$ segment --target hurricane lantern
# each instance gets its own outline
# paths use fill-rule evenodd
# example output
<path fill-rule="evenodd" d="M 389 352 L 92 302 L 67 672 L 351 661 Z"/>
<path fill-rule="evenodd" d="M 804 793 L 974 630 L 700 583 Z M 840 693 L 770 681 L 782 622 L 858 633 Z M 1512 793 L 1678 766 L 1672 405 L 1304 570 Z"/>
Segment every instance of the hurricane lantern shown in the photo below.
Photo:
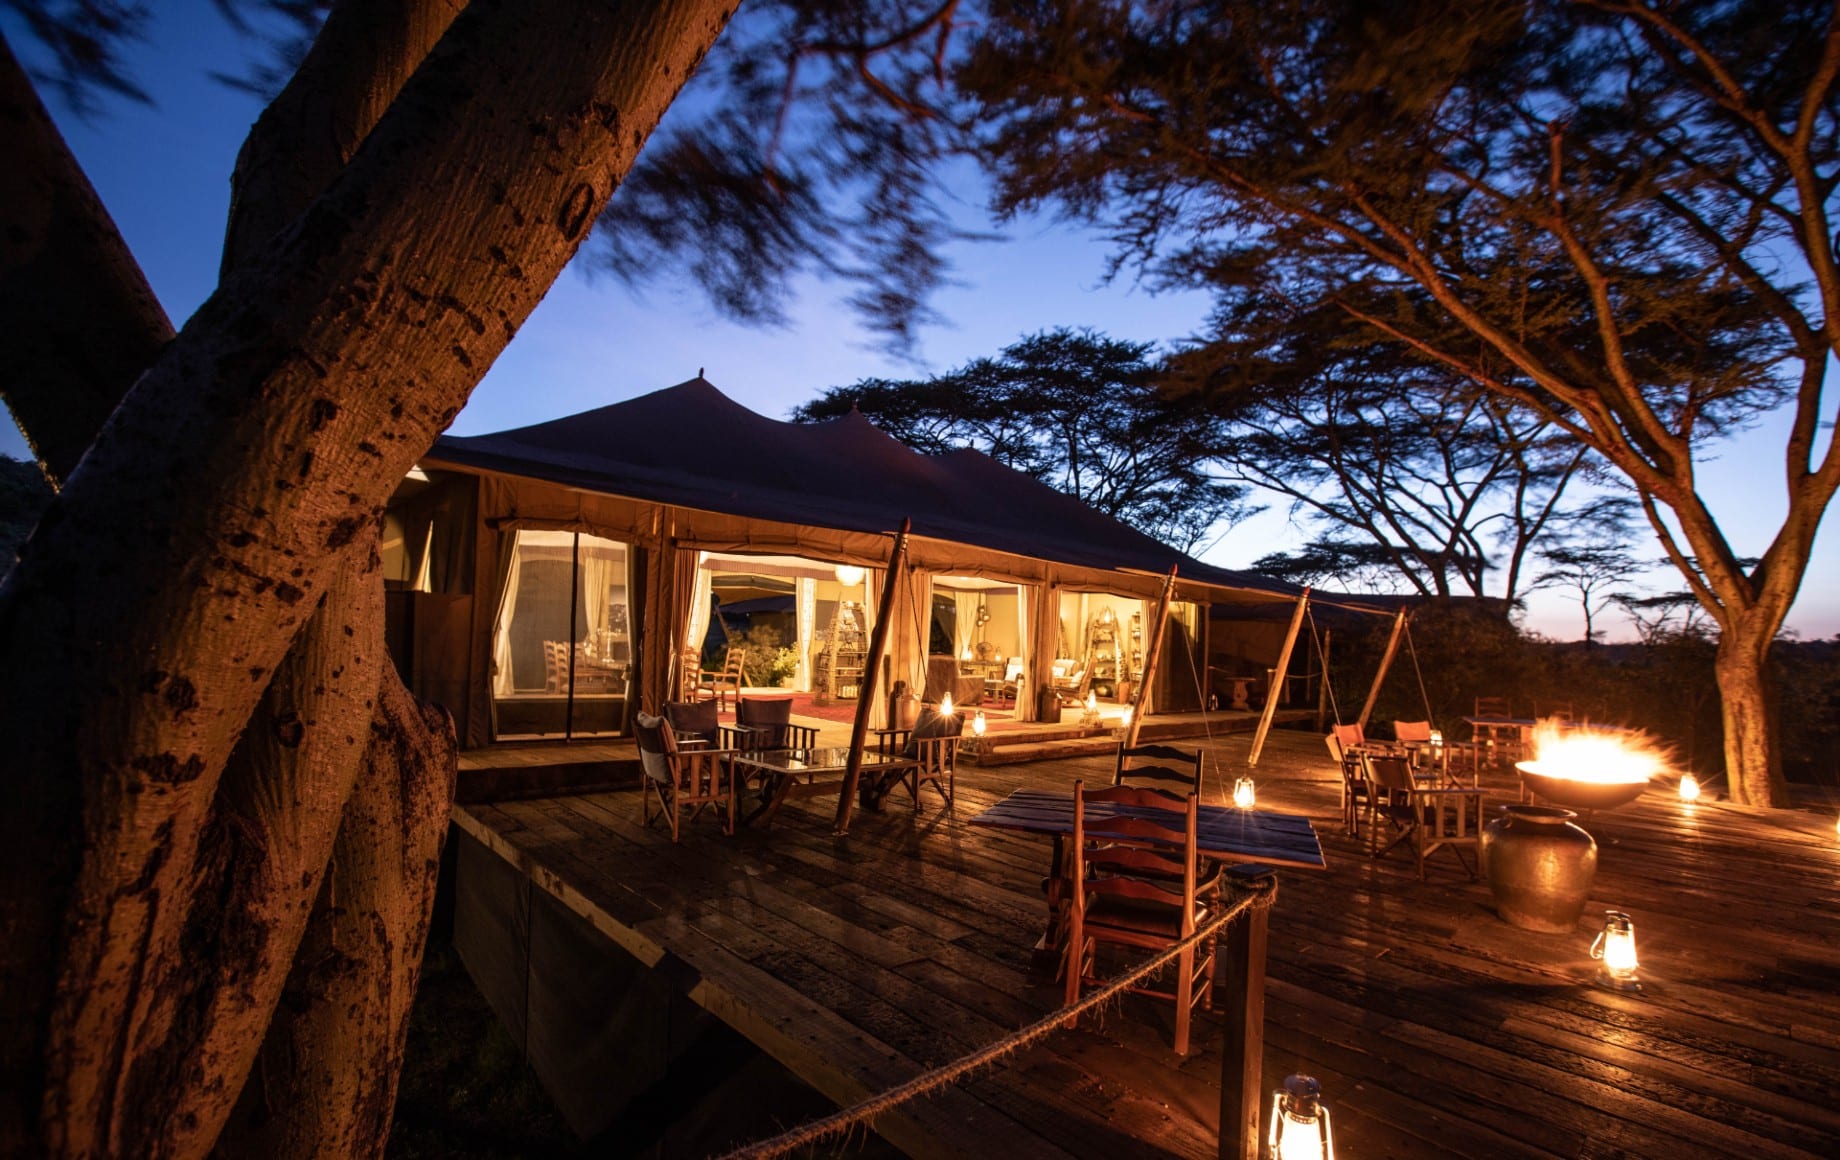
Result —
<path fill-rule="evenodd" d="M 949 717 L 953 715 L 955 711 L 951 695 L 948 691 L 942 697 L 939 708 L 939 715 L 943 717 Z"/>
<path fill-rule="evenodd" d="M 1314 1077 L 1294 1073 L 1285 1079 L 1282 1087 L 1273 1093 L 1271 1124 L 1268 1139 L 1270 1160 L 1333 1160 L 1334 1154 L 1329 1112 L 1321 1100 L 1321 1086 Z"/>
<path fill-rule="evenodd" d="M 1255 803 L 1255 793 L 1254 782 L 1251 777 L 1241 777 L 1236 780 L 1233 793 L 1233 799 L 1235 807 L 1244 810 L 1249 810 L 1253 808 Z"/>
<path fill-rule="evenodd" d="M 1123 729 L 1129 727 L 1133 717 L 1134 707 L 1127 705 L 1123 709 L 1120 715 L 1120 725 Z"/>
<path fill-rule="evenodd" d="M 1618 911 L 1606 911 L 1604 930 L 1599 933 L 1591 948 L 1591 957 L 1601 963 L 1597 978 L 1598 984 L 1612 990 L 1625 991 L 1637 991 L 1642 988 L 1637 978 L 1637 959 L 1633 923 L 1629 915 Z"/>
<path fill-rule="evenodd" d="M 989 724 L 983 711 L 979 710 L 974 716 L 971 723 L 971 729 L 974 736 L 981 738 L 985 735 Z"/>
<path fill-rule="evenodd" d="M 1679 799 L 1685 803 L 1694 803 L 1700 798 L 1701 788 L 1697 779 L 1690 772 L 1681 777 L 1678 788 Z"/>

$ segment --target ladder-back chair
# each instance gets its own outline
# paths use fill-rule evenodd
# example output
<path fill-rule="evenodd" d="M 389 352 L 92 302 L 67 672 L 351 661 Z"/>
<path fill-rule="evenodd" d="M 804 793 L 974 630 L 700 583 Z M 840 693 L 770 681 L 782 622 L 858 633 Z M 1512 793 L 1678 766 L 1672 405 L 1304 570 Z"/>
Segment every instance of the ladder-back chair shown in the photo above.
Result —
<path fill-rule="evenodd" d="M 1099 946 L 1108 944 L 1161 952 L 1190 936 L 1207 917 L 1208 905 L 1200 890 L 1197 832 L 1198 796 L 1191 792 L 1181 798 L 1161 790 L 1125 786 L 1089 791 L 1076 781 L 1069 871 L 1064 970 L 1066 1004 L 1077 1003 L 1082 986 L 1103 984 L 1094 972 Z M 1175 977 L 1168 991 L 1142 985 L 1132 990 L 1175 1001 L 1174 1050 L 1187 1055 L 1194 1006 L 1210 1002 L 1215 950 L 1212 940 L 1183 950 L 1174 961 Z M 1129 873 L 1116 859 L 1130 849 L 1134 860 L 1155 860 L 1162 875 L 1155 878 Z"/>
<path fill-rule="evenodd" d="M 1199 792 L 1201 788 L 1202 756 L 1200 749 L 1191 751 L 1167 745 L 1149 744 L 1127 747 L 1121 744 L 1116 757 L 1113 785 L 1124 785 L 1128 780 L 1164 783 L 1156 787 L 1185 792 Z"/>

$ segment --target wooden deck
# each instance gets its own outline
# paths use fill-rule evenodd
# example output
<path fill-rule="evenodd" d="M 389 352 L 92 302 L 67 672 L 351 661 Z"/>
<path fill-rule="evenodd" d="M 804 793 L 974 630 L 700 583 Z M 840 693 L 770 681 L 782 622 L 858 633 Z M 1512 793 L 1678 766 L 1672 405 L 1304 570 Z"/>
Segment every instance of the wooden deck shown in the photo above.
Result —
<path fill-rule="evenodd" d="M 1404 849 L 1377 863 L 1339 829 L 1335 779 L 1317 736 L 1274 734 L 1257 774 L 1260 806 L 1313 815 L 1331 866 L 1328 872 L 1285 871 L 1270 927 L 1265 1058 L 1267 1088 L 1295 1070 L 1317 1075 L 1334 1113 L 1339 1154 L 1348 1157 L 1840 1157 L 1840 847 L 1831 815 L 1683 806 L 1659 793 L 1588 821 L 1600 844 L 1600 872 L 1587 918 L 1573 935 L 1532 935 L 1497 920 L 1486 892 L 1443 853 L 1420 884 Z M 995 1039 L 1058 1006 L 1058 989 L 1028 981 L 1029 945 L 1041 929 L 1046 842 L 964 825 L 964 820 L 1013 789 L 1109 778 L 1109 760 L 1085 759 L 961 771 L 954 814 L 929 801 L 918 816 L 898 794 L 883 814 L 858 815 L 847 838 L 831 835 L 832 799 L 791 802 L 770 831 L 729 838 L 699 821 L 679 847 L 640 825 L 637 789 L 456 807 L 457 823 L 642 962 L 686 974 L 686 993 L 826 1096 L 845 1104 Z M 1134 996 L 1099 1024 L 1061 1032 L 988 1073 L 882 1119 L 879 1134 L 910 1154 L 974 1156 L 1212 1156 L 1217 1152 L 1219 1032 L 1210 1015 L 1197 1023 L 1197 1051 L 1184 1061 L 1169 1051 L 1170 1004 Z M 1618 995 L 1591 986 L 1591 919 L 1612 906 L 1634 916 L 1645 991 Z M 1208 785 L 1214 800 L 1244 768 L 1246 737 L 1213 740 Z"/>

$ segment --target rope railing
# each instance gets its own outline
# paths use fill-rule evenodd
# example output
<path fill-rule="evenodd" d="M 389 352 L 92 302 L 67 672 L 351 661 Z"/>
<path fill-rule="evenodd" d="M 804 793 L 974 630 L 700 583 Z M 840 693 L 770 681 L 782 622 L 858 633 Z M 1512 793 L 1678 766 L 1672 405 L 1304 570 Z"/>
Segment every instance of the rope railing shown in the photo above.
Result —
<path fill-rule="evenodd" d="M 813 1120 L 774 1137 L 728 1152 L 723 1160 L 767 1160 L 861 1128 L 869 1129 L 876 1118 L 916 1098 L 934 1092 L 1039 1041 L 1088 1012 L 1108 1004 L 1132 986 L 1253 909 L 1268 909 L 1276 901 L 1277 879 L 1266 878 L 1240 888 L 1242 893 L 1230 908 L 1212 915 L 1195 932 L 1070 1006 L 1066 1006 L 959 1059 L 924 1072 L 828 1116 Z"/>

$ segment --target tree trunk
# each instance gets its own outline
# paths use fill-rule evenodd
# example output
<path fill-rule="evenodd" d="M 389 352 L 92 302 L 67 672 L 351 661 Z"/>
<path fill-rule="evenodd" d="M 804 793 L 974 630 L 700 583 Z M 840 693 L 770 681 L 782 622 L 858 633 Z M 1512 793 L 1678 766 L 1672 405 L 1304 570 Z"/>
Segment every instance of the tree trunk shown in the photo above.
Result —
<path fill-rule="evenodd" d="M 1746 632 L 1741 621 L 1722 627 L 1715 664 L 1716 681 L 1720 690 L 1725 763 L 1729 792 L 1734 802 L 1748 805 L 1786 807 L 1791 805 L 1787 785 L 1782 771 L 1776 733 L 1777 716 L 1767 673 L 1767 656 L 1775 631 L 1762 634 Z"/>
<path fill-rule="evenodd" d="M 162 1029 L 183 1027 L 197 1000 L 185 996 L 201 888 L 222 889 L 220 815 L 212 806 L 232 747 L 321 596 L 365 557 L 364 532 L 401 476 L 453 413 L 568 259 L 645 138 L 729 14 L 706 0 L 621 5 L 616 12 L 567 0 L 473 3 L 326 197 L 209 300 L 131 393 L 41 525 L 31 551 L 0 587 L 0 696 L 15 723 L 11 809 L 0 813 L 0 852 L 9 888 L 0 899 L 0 1036 L 8 1045 L 0 1151 L 117 1153 L 171 1140 L 162 1125 L 193 1096 L 184 1085 L 241 1085 L 221 1058 L 190 1081 L 153 1067 Z M 170 1149 L 190 1154 L 209 1142 L 202 1133 Z"/>
<path fill-rule="evenodd" d="M 324 883 L 258 1061 L 217 1150 L 228 1157 L 379 1156 L 389 1136 L 400 1060 L 434 897 L 440 851 L 451 805 L 456 752 L 451 719 L 440 709 L 420 705 L 397 681 L 386 685 L 365 760 L 365 775 L 354 787 Z"/>

